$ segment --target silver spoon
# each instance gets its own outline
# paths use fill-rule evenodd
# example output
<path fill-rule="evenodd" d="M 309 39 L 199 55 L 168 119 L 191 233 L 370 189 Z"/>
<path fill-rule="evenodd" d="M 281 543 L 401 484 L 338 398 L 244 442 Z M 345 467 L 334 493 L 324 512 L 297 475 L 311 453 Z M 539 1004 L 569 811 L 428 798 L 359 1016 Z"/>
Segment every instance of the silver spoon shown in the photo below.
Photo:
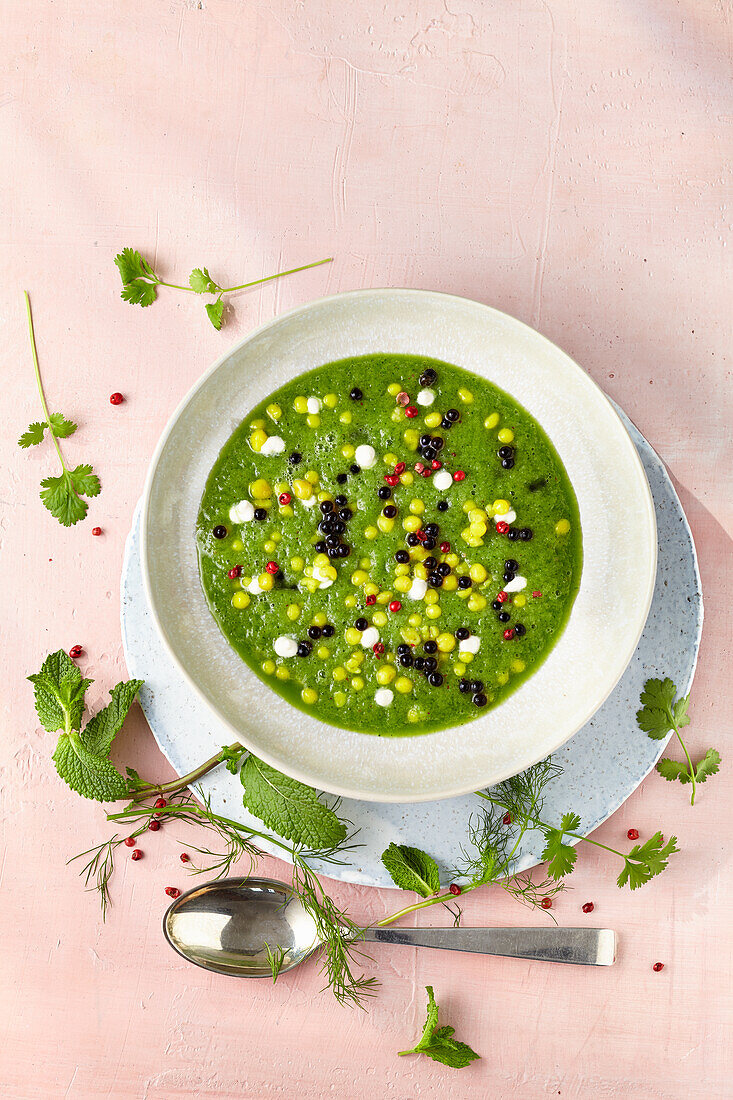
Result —
<path fill-rule="evenodd" d="M 321 946 L 315 921 L 288 885 L 275 880 L 249 877 L 224 879 L 201 885 L 180 896 L 169 907 L 163 919 L 164 937 L 183 958 L 208 970 L 229 975 L 252 977 L 272 976 L 266 945 L 273 955 L 283 949 L 282 973 L 300 964 Z M 613 930 L 590 928 L 371 928 L 362 936 L 364 941 L 422 946 L 518 958 L 602 966 L 612 965 L 616 957 L 616 935 Z"/>

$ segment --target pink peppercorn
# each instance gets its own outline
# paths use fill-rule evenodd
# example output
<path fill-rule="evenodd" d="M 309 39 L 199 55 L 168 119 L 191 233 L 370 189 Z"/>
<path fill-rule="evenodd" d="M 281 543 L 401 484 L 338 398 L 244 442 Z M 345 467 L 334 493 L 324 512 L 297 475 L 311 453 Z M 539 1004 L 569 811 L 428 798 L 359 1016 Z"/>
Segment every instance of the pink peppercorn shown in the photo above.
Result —
<path fill-rule="evenodd" d="M 74 645 L 69 652 L 69 657 L 73 659 L 77 659 L 82 656 L 83 652 L 83 647 L 80 645 Z"/>
<path fill-rule="evenodd" d="M 279 565 L 274 561 L 269 561 L 266 566 L 266 571 L 268 574 L 273 575 L 277 573 L 279 569 Z"/>
<path fill-rule="evenodd" d="M 496 527 L 497 533 L 502 534 L 506 534 L 509 530 L 509 524 L 504 521 L 498 521 Z"/>
<path fill-rule="evenodd" d="M 169 886 L 165 888 L 165 894 L 174 899 L 179 898 L 181 891 L 177 888 Z"/>
<path fill-rule="evenodd" d="M 552 899 L 546 896 L 542 898 L 540 904 L 542 908 L 547 910 L 552 908 Z"/>
<path fill-rule="evenodd" d="M 395 474 L 391 475 L 385 475 L 384 479 L 387 484 L 393 487 L 399 483 L 399 479 L 398 475 Z"/>
<path fill-rule="evenodd" d="M 405 415 L 409 418 L 413 418 L 417 417 L 418 413 L 418 409 L 414 406 L 408 405 L 405 409 Z"/>
<path fill-rule="evenodd" d="M 109 400 L 112 405 L 120 405 L 124 399 L 122 393 L 116 392 L 110 396 Z"/>
<path fill-rule="evenodd" d="M 186 863 L 190 861 L 191 856 L 187 853 L 184 852 L 180 854 L 180 860 L 182 863 Z"/>
<path fill-rule="evenodd" d="M 365 601 L 366 606 L 373 606 L 376 602 L 376 595 L 371 594 L 366 596 Z"/>
<path fill-rule="evenodd" d="M 582 912 L 588 914 L 594 911 L 594 903 L 588 902 L 582 905 Z"/>
<path fill-rule="evenodd" d="M 396 402 L 398 405 L 403 407 L 409 405 L 409 395 L 404 391 L 400 391 L 396 396 Z"/>
<path fill-rule="evenodd" d="M 446 553 L 450 552 L 451 547 L 449 541 L 445 541 L 440 543 L 440 549 L 442 553 Z"/>
<path fill-rule="evenodd" d="M 403 473 L 406 469 L 406 464 L 403 462 L 399 462 L 394 466 L 394 471 L 395 475 L 399 475 Z"/>
<path fill-rule="evenodd" d="M 240 577 L 242 571 L 242 567 L 240 565 L 236 565 L 228 571 L 228 575 L 229 579 L 236 579 Z"/>
<path fill-rule="evenodd" d="M 279 501 L 280 505 L 284 506 L 290 504 L 292 499 L 290 492 L 284 492 L 279 495 Z"/>
<path fill-rule="evenodd" d="M 165 808 L 167 805 L 167 801 L 164 797 L 160 797 L 155 801 L 154 806 L 156 809 Z"/>
<path fill-rule="evenodd" d="M 140 860 L 143 856 L 143 852 L 140 849 L 136 848 L 131 852 L 131 859 L 134 861 Z"/>
<path fill-rule="evenodd" d="M 540 591 L 533 591 L 532 593 L 532 597 L 535 598 L 541 598 L 542 596 L 542 592 Z"/>
<path fill-rule="evenodd" d="M 428 467 L 425 467 L 421 472 L 421 477 L 426 478 L 430 477 L 432 473 L 432 469 Z"/>
<path fill-rule="evenodd" d="M 460 896 L 462 892 L 461 886 L 455 883 L 454 883 L 449 886 L 449 891 L 452 895 L 456 896 Z"/>
<path fill-rule="evenodd" d="M 638 829 L 632 828 L 627 831 L 627 836 L 629 840 L 639 840 L 639 834 Z"/>
<path fill-rule="evenodd" d="M 510 825 L 512 821 L 512 819 L 511 815 L 508 811 L 504 816 L 502 820 L 503 824 L 506 825 Z"/>
<path fill-rule="evenodd" d="M 124 839 L 124 844 L 129 847 L 134 847 L 136 843 L 136 839 L 134 837 L 130 836 Z"/>
<path fill-rule="evenodd" d="M 663 971 L 664 965 L 662 962 L 656 962 L 654 963 L 652 968 L 654 972 L 661 972 L 662 969 Z"/>
<path fill-rule="evenodd" d="M 498 602 L 503 603 L 508 602 L 509 598 L 508 594 L 502 590 L 497 594 L 497 598 Z"/>
<path fill-rule="evenodd" d="M 95 536 L 99 536 L 103 533 L 101 527 L 95 527 L 93 528 L 92 529 L 92 535 Z"/>
<path fill-rule="evenodd" d="M 380 657 L 384 652 L 385 646 L 380 642 L 378 642 L 373 645 L 373 651 L 376 657 Z"/>
<path fill-rule="evenodd" d="M 425 468 L 423 463 L 421 462 L 416 462 L 414 466 L 414 470 L 419 473 L 422 473 L 423 469 Z"/>
<path fill-rule="evenodd" d="M 441 464 L 438 460 L 432 460 L 431 463 L 431 469 L 434 471 L 438 470 L 443 467 L 442 466 L 442 462 Z"/>
<path fill-rule="evenodd" d="M 161 827 L 161 822 L 155 819 L 151 819 L 148 825 L 148 829 L 151 831 L 158 831 Z"/>
<path fill-rule="evenodd" d="M 514 638 L 515 634 L 514 628 L 511 627 L 504 630 L 503 635 L 504 640 L 510 640 Z"/>
<path fill-rule="evenodd" d="M 393 600 L 388 605 L 390 612 L 396 613 L 401 610 L 402 605 L 399 600 Z"/>
<path fill-rule="evenodd" d="M 465 472 L 462 470 L 458 470 L 454 472 L 453 477 L 454 481 L 459 482 L 465 479 Z"/>

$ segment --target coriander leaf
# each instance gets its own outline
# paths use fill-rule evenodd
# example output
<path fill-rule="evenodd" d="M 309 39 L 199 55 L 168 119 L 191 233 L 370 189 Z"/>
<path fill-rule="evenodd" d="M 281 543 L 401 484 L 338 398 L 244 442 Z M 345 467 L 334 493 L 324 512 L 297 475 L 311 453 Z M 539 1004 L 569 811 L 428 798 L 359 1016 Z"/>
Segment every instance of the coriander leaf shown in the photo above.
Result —
<path fill-rule="evenodd" d="M 124 249 L 115 257 L 114 261 L 119 270 L 123 287 L 139 278 L 157 279 L 151 266 L 138 251 L 128 247 Z"/>
<path fill-rule="evenodd" d="M 400 1056 L 415 1053 L 422 1053 L 434 1060 L 453 1068 L 466 1068 L 473 1060 L 481 1057 L 470 1046 L 453 1038 L 456 1029 L 450 1026 L 437 1027 L 439 1010 L 434 998 L 433 987 L 427 986 L 428 1001 L 427 1018 L 421 1038 L 412 1049 L 398 1052 Z"/>
<path fill-rule="evenodd" d="M 42 490 L 40 496 L 44 505 L 59 522 L 68 527 L 84 519 L 87 511 L 87 503 L 79 498 L 74 491 L 74 485 L 69 473 L 66 469 L 62 474 L 56 477 L 50 476 L 41 481 Z"/>
<path fill-rule="evenodd" d="M 697 783 L 704 783 L 708 777 L 718 772 L 721 761 L 720 754 L 713 748 L 707 750 L 704 758 L 700 761 L 696 767 L 695 776 Z"/>
<path fill-rule="evenodd" d="M 400 889 L 417 892 L 423 899 L 435 894 L 440 890 L 439 870 L 435 860 L 426 853 L 417 848 L 391 843 L 383 853 L 381 858 L 393 881 Z"/>
<path fill-rule="evenodd" d="M 208 316 L 214 328 L 218 331 L 221 330 L 224 305 L 223 300 L 219 299 L 213 303 L 207 303 L 205 307 Z"/>
<path fill-rule="evenodd" d="M 71 788 L 84 797 L 100 801 L 112 801 L 124 798 L 128 791 L 127 783 L 108 758 L 97 755 L 86 748 L 79 734 L 73 731 L 69 733 L 61 733 L 53 758 L 58 774 Z"/>
<path fill-rule="evenodd" d="M 217 293 L 222 289 L 211 277 L 207 268 L 202 269 L 196 268 L 190 273 L 189 282 L 192 290 L 197 293 Z"/>
<path fill-rule="evenodd" d="M 653 740 L 663 740 L 676 724 L 686 725 L 690 721 L 686 714 L 687 698 L 681 699 L 675 704 L 676 686 L 670 678 L 661 679 L 653 678 L 646 681 L 640 699 L 643 706 L 637 713 L 638 726 Z M 681 723 L 676 720 L 679 712 Z"/>
<path fill-rule="evenodd" d="M 157 296 L 156 284 L 140 280 L 125 285 L 121 292 L 122 299 L 133 304 L 137 304 L 144 308 L 152 304 L 155 300 Z"/>
<path fill-rule="evenodd" d="M 91 465 L 87 464 L 81 464 L 69 472 L 69 474 L 73 482 L 75 492 L 80 495 L 91 497 L 97 496 L 100 492 L 101 488 L 99 478 L 93 474 Z"/>
<path fill-rule="evenodd" d="M 280 836 L 312 850 L 328 849 L 340 844 L 346 837 L 347 830 L 334 811 L 324 803 L 313 789 L 281 773 L 251 754 L 240 771 L 240 778 L 244 788 L 244 806 Z"/>
<path fill-rule="evenodd" d="M 18 446 L 24 449 L 42 442 L 47 425 L 43 422 L 32 422 L 18 440 Z"/>
<path fill-rule="evenodd" d="M 581 819 L 577 814 L 570 812 L 563 815 L 560 828 L 546 827 L 545 832 L 546 843 L 540 858 L 547 863 L 547 871 L 551 879 L 558 880 L 564 877 L 572 871 L 577 858 L 576 849 L 571 845 L 564 842 L 564 832 L 574 832 L 580 827 Z"/>
<path fill-rule="evenodd" d="M 690 777 L 686 763 L 673 760 L 670 758 L 663 758 L 657 762 L 656 769 L 659 774 L 667 781 L 673 781 L 678 780 L 683 784 L 690 783 Z"/>
<path fill-rule="evenodd" d="M 77 424 L 69 420 L 61 413 L 52 413 L 49 418 L 53 435 L 59 438 L 66 438 L 74 433 L 77 429 Z"/>
<path fill-rule="evenodd" d="M 118 683 L 111 691 L 111 702 L 105 707 L 98 711 L 90 718 L 81 734 L 81 740 L 88 751 L 97 756 L 108 756 L 114 738 L 121 728 L 132 704 L 144 681 L 134 679 L 127 682 Z"/>
<path fill-rule="evenodd" d="M 28 680 L 34 685 L 36 711 L 43 728 L 50 733 L 63 729 L 79 731 L 81 724 L 81 720 L 84 708 L 84 695 L 92 680 L 83 679 L 77 667 L 64 651 L 60 649 L 46 657 L 39 673 L 29 676 Z"/>
<path fill-rule="evenodd" d="M 677 838 L 673 835 L 665 845 L 661 832 L 657 832 L 642 845 L 636 845 L 625 857 L 624 867 L 617 879 L 618 886 L 622 887 L 628 883 L 631 890 L 638 888 L 666 869 L 670 856 L 679 850 L 676 845 Z"/>

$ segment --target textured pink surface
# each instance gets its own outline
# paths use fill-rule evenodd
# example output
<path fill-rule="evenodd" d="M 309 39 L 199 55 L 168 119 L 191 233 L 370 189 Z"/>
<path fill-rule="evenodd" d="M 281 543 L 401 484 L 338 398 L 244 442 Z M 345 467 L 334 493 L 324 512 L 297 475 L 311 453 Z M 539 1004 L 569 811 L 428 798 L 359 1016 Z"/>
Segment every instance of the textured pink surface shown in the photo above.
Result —
<path fill-rule="evenodd" d="M 730 802 L 731 527 L 730 244 L 730 7 L 714 0 L 479 2 L 325 3 L 170 0 L 166 3 L 30 0 L 5 7 L 3 26 L 0 318 L 5 398 L 1 538 L 5 690 L 0 764 L 1 880 L 0 1087 L 11 1098 L 344 1097 L 577 1097 L 661 1098 L 730 1096 L 731 951 Z M 186 885 L 174 826 L 146 839 L 144 862 L 121 861 L 107 925 L 65 858 L 107 835 L 101 810 L 68 794 L 49 763 L 50 737 L 38 730 L 25 677 L 49 649 L 83 643 L 94 704 L 123 672 L 118 622 L 118 583 L 123 545 L 154 442 L 180 396 L 233 339 L 286 307 L 338 290 L 381 285 L 423 286 L 473 296 L 527 320 L 571 353 L 628 412 L 665 459 L 679 488 L 700 552 L 707 616 L 689 735 L 695 751 L 719 744 L 726 764 L 690 810 L 685 793 L 653 775 L 597 835 L 623 847 L 627 827 L 677 833 L 683 850 L 666 876 L 633 895 L 617 891 L 609 859 L 586 851 L 556 912 L 562 924 L 596 920 L 621 931 L 621 959 L 613 970 L 595 971 L 386 948 L 374 952 L 383 987 L 367 1014 L 336 1007 L 311 965 L 277 983 L 239 983 L 187 967 L 164 945 L 159 928 L 167 884 Z M 37 412 L 20 290 L 31 290 L 49 402 L 81 422 L 65 449 L 70 459 L 93 462 L 105 486 L 84 524 L 64 531 L 40 508 L 36 482 L 54 466 L 49 447 L 21 453 L 13 441 Z M 168 291 L 144 313 L 121 303 L 113 254 L 127 243 L 145 250 L 173 282 L 201 263 L 232 283 L 333 253 L 335 264 L 239 297 L 225 331 L 210 329 L 199 301 Z M 459 1074 L 426 1060 L 395 1057 L 420 1030 L 426 982 L 433 983 L 445 1015 L 484 1058 Z M 118 756 L 152 776 L 168 772 L 138 712 L 119 739 Z M 533 916 L 495 891 L 465 900 L 468 923 L 532 922 Z M 336 887 L 359 920 L 395 909 L 398 894 Z M 127 396 L 119 409 L 107 403 L 113 389 Z M 597 904 L 592 919 L 579 913 L 588 898 Z"/>

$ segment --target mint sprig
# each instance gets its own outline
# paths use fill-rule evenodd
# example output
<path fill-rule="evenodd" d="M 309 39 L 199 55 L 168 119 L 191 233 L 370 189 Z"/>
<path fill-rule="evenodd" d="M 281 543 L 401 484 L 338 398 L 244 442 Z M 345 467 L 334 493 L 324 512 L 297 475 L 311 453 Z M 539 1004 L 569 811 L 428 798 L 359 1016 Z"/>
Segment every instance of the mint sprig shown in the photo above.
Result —
<path fill-rule="evenodd" d="M 454 1038 L 455 1029 L 448 1025 L 438 1026 L 439 1008 L 435 1001 L 433 987 L 425 986 L 428 997 L 427 1016 L 421 1037 L 413 1048 L 399 1052 L 400 1056 L 419 1053 L 452 1068 L 465 1068 L 474 1060 L 481 1057 L 467 1044 Z"/>
<path fill-rule="evenodd" d="M 282 837 L 311 850 L 337 848 L 347 837 L 347 828 L 331 807 L 325 804 L 313 789 L 278 771 L 250 754 L 239 772 L 244 791 L 244 805 L 270 829 Z"/>
<path fill-rule="evenodd" d="M 146 307 L 152 304 L 157 296 L 157 288 L 161 286 L 192 293 L 217 295 L 215 301 L 204 304 L 207 316 L 215 329 L 220 330 L 223 322 L 224 306 L 223 295 L 233 293 L 241 290 L 331 262 L 333 258 L 328 258 L 234 286 L 222 287 L 210 274 L 208 268 L 194 268 L 189 277 L 189 286 L 173 284 L 162 279 L 157 275 L 152 266 L 137 250 L 127 247 L 116 256 L 114 261 L 119 270 L 122 282 L 121 298 L 131 304 Z"/>
<path fill-rule="evenodd" d="M 404 890 L 413 891 L 426 899 L 440 890 L 440 876 L 437 864 L 431 856 L 417 848 L 391 843 L 382 855 L 382 862 L 389 873 L 395 885 Z"/>
<path fill-rule="evenodd" d="M 697 784 L 703 783 L 720 769 L 721 757 L 717 750 L 710 748 L 702 759 L 695 766 L 680 731 L 691 722 L 688 713 L 689 695 L 677 698 L 677 687 L 670 678 L 661 679 L 653 678 L 646 681 L 640 697 L 642 707 L 637 713 L 637 724 L 652 740 L 662 740 L 673 730 L 681 746 L 685 757 L 684 763 L 663 757 L 656 765 L 656 769 L 666 781 L 678 781 L 683 784 L 691 784 L 690 804 L 694 806 Z"/>

